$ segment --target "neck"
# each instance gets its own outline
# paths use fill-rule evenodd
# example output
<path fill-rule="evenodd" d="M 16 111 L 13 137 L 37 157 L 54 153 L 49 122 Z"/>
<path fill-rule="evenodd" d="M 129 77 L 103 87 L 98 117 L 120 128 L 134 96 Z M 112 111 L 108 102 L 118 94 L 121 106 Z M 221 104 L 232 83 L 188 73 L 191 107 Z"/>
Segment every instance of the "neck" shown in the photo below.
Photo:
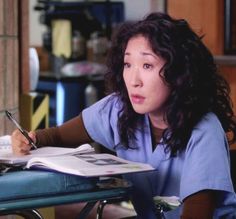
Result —
<path fill-rule="evenodd" d="M 168 126 L 167 122 L 166 121 L 163 116 L 164 115 L 160 116 L 149 114 L 149 118 L 151 123 L 154 128 L 162 129 L 166 129 Z"/>

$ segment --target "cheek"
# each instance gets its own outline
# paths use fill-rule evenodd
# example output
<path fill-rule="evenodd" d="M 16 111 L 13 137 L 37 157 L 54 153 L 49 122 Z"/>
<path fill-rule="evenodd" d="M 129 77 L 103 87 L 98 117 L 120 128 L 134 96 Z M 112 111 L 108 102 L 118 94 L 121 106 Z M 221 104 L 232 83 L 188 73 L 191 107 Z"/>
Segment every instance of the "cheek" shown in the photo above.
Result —
<path fill-rule="evenodd" d="M 168 98 L 170 94 L 170 90 L 169 87 L 165 86 L 163 86 L 162 89 L 162 95 L 161 96 L 162 102 L 165 102 Z"/>
<path fill-rule="evenodd" d="M 155 83 L 153 83 L 152 91 L 149 91 L 153 93 L 154 97 L 154 100 L 155 98 L 157 102 L 161 102 L 162 103 L 166 101 L 170 94 L 170 88 L 164 83 L 159 81 Z"/>
<path fill-rule="evenodd" d="M 123 71 L 123 80 L 127 88 L 128 86 L 128 80 L 129 82 L 128 74 L 125 73 L 125 71 Z"/>
<path fill-rule="evenodd" d="M 123 80 L 126 81 L 126 75 L 124 70 L 122 74 L 123 76 Z"/>

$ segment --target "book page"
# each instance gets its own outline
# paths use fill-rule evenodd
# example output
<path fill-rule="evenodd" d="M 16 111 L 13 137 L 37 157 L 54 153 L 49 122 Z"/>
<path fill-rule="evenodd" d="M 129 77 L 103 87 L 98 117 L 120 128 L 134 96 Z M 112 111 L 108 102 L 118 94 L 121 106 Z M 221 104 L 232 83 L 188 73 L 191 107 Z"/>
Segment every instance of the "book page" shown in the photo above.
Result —
<path fill-rule="evenodd" d="M 92 176 L 106 176 L 134 172 L 149 171 L 154 169 L 148 164 L 133 162 L 122 159 L 110 154 L 86 154 L 82 155 L 78 155 L 74 156 L 69 155 L 54 157 L 46 157 L 42 158 L 39 157 L 30 159 L 26 167 L 30 168 L 49 169 L 65 173 L 83 176 L 89 177 Z"/>
<path fill-rule="evenodd" d="M 0 136 L 0 157 L 2 154 L 6 154 L 11 153 L 12 149 L 11 148 L 11 137 L 10 135 L 6 135 L 4 136 Z"/>
<path fill-rule="evenodd" d="M 75 154 L 91 153 L 94 152 L 94 148 L 92 148 L 92 146 L 88 144 L 84 144 L 76 148 L 54 147 L 49 147 L 51 146 L 39 148 L 35 150 L 30 151 L 30 153 L 29 155 L 25 155 L 19 156 L 13 154 L 12 151 L 8 151 L 8 153 L 0 154 L 0 163 L 16 164 L 20 164 L 20 163 L 24 164 L 25 163 L 30 159 L 34 157 L 40 157 L 57 156 Z"/>

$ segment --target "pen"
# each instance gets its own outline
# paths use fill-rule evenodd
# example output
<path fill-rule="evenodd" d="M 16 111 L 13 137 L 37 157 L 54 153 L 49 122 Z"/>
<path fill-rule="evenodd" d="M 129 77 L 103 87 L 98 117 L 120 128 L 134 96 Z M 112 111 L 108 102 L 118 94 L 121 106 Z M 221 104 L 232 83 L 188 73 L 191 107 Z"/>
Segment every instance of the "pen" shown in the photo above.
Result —
<path fill-rule="evenodd" d="M 27 139 L 31 145 L 34 149 L 37 149 L 37 147 L 33 141 L 29 136 L 27 132 L 22 128 L 16 120 L 15 120 L 10 112 L 6 110 L 5 112 L 7 117 L 8 117 L 8 119 L 14 123 L 19 130 Z"/>

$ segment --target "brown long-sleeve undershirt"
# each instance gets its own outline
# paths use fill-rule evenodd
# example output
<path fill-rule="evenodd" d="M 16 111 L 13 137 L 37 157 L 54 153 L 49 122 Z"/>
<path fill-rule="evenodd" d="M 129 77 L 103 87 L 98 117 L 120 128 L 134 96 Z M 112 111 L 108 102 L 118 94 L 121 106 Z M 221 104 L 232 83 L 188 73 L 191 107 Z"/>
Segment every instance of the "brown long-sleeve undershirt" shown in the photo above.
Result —
<path fill-rule="evenodd" d="M 62 125 L 58 127 L 54 127 L 46 129 L 38 130 L 36 132 L 37 144 L 40 146 L 50 145 L 51 146 L 59 146 L 57 145 L 64 146 L 75 147 L 81 144 L 94 142 L 93 141 L 86 131 L 81 114 L 80 115 L 70 120 Z M 212 190 L 204 190 L 196 193 L 188 197 L 184 201 L 183 208 L 183 212 L 180 219 L 209 219 L 213 218 L 213 213 L 216 205 L 215 200 L 215 192 Z M 154 139 L 154 143 L 159 141 L 161 135 L 163 130 L 152 127 L 152 131 Z"/>
<path fill-rule="evenodd" d="M 45 129 L 41 129 L 36 131 L 37 144 L 39 147 L 47 145 L 54 146 L 59 146 L 57 145 L 71 147 L 76 147 L 81 144 L 94 142 L 93 141 L 88 134 L 84 126 L 83 119 L 82 121 L 82 116 L 80 113 L 80 115 L 66 122 L 60 126 Z"/>

